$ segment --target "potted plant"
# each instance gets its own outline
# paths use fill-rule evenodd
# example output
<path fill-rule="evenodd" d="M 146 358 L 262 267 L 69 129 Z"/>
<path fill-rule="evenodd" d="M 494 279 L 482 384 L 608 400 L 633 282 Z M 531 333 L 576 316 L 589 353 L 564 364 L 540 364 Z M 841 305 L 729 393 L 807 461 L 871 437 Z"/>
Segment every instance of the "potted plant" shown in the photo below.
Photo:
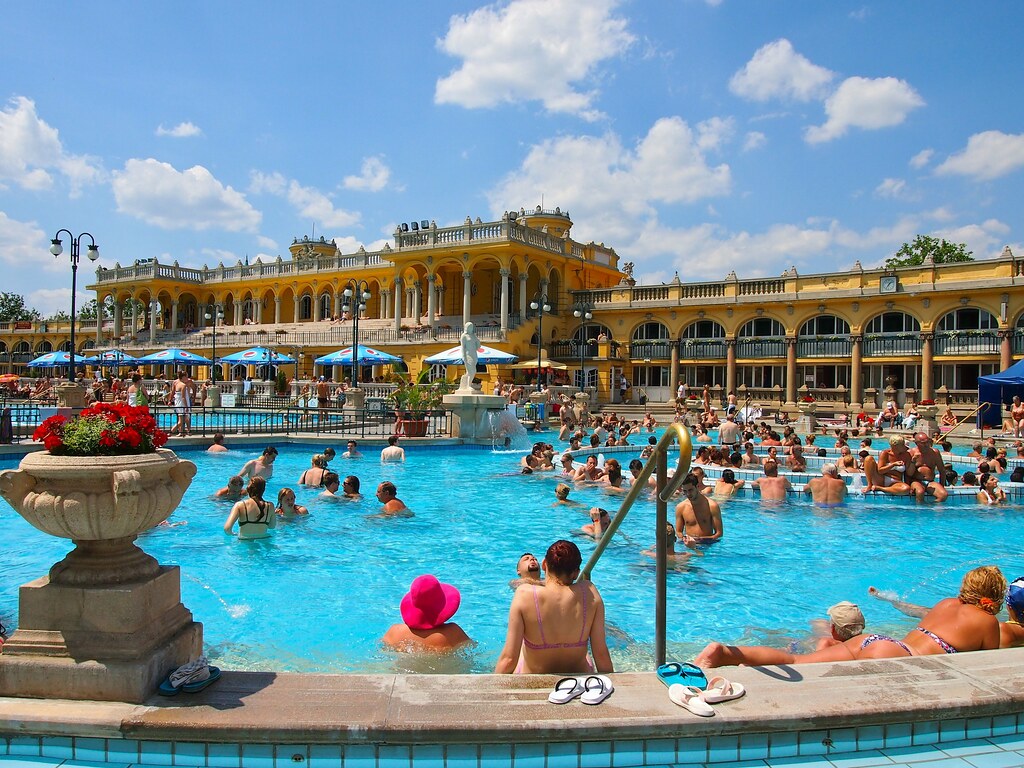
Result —
<path fill-rule="evenodd" d="M 396 416 L 396 432 L 411 437 L 421 437 L 426 435 L 428 423 L 427 418 L 430 414 L 441 406 L 444 395 L 454 392 L 454 384 L 446 380 L 437 381 L 432 383 L 428 381 L 429 369 L 424 367 L 414 383 L 399 374 L 395 374 L 396 388 L 389 397 Z"/>
<path fill-rule="evenodd" d="M 275 380 L 275 389 L 277 395 L 283 397 L 288 395 L 288 380 L 286 375 L 283 371 L 278 370 Z"/>
<path fill-rule="evenodd" d="M 916 404 L 916 408 L 920 419 L 935 419 L 938 412 L 938 407 L 933 399 L 923 399 Z"/>
<path fill-rule="evenodd" d="M 814 397 L 808 394 L 800 398 L 798 404 L 798 408 L 801 413 L 814 413 L 816 410 L 816 401 Z"/>
<path fill-rule="evenodd" d="M 97 403 L 70 419 L 58 414 L 47 419 L 34 432 L 33 439 L 44 444 L 45 451 L 30 453 L 22 459 L 18 469 L 0 473 L 0 493 L 32 526 L 52 535 L 73 540 L 77 547 L 51 569 L 50 582 L 80 585 L 114 584 L 151 577 L 159 571 L 158 562 L 133 544 L 137 535 L 167 519 L 176 508 L 196 471 L 194 463 L 180 460 L 172 451 L 163 448 L 168 434 L 158 427 L 147 406 L 131 406 L 119 403 Z"/>

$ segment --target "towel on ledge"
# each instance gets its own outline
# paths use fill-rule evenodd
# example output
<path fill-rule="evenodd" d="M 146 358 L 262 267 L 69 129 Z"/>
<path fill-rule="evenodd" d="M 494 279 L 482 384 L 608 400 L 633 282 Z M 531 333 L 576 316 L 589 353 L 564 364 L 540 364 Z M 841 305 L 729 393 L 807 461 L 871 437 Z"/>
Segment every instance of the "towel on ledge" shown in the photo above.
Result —
<path fill-rule="evenodd" d="M 181 666 L 171 673 L 169 680 L 172 687 L 179 688 L 184 685 L 201 682 L 209 678 L 210 674 L 210 669 L 207 657 L 203 655 L 193 661 Z"/>

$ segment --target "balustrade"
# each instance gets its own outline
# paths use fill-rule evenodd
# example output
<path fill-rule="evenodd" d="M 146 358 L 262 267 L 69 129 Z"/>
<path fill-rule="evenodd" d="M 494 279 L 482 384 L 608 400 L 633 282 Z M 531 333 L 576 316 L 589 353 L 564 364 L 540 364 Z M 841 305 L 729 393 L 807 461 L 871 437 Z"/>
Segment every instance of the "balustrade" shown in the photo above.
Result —
<path fill-rule="evenodd" d="M 897 355 L 920 355 L 922 350 L 923 342 L 918 334 L 901 333 L 893 334 L 869 334 L 864 336 L 862 347 L 862 352 L 864 358 Z"/>
<path fill-rule="evenodd" d="M 694 360 L 717 359 L 725 359 L 727 355 L 727 346 L 725 340 L 721 339 L 682 339 L 679 343 L 680 359 Z"/>
<path fill-rule="evenodd" d="M 742 338 L 736 340 L 736 359 L 767 358 L 787 358 L 787 341 L 783 338 L 763 337 L 765 338 Z"/>
<path fill-rule="evenodd" d="M 1001 341 L 996 330 L 966 330 L 954 332 L 937 332 L 934 339 L 934 355 L 986 354 L 999 354 Z"/>
<path fill-rule="evenodd" d="M 821 358 L 840 357 L 849 358 L 852 354 L 852 342 L 848 337 L 836 338 L 823 338 L 808 337 L 797 340 L 797 358 Z"/>

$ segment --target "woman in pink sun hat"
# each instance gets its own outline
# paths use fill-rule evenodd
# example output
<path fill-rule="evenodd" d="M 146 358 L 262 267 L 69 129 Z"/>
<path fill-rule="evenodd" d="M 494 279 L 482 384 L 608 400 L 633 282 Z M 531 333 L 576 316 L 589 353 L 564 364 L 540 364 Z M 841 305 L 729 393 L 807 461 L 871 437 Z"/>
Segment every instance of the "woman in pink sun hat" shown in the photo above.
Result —
<path fill-rule="evenodd" d="M 434 575 L 420 575 L 413 581 L 408 593 L 401 599 L 400 610 L 403 622 L 390 627 L 381 641 L 394 650 L 409 652 L 425 651 L 432 652 L 447 652 L 458 648 L 472 641 L 458 624 L 449 621 L 459 608 L 461 597 L 458 589 L 451 585 L 441 583 Z"/>

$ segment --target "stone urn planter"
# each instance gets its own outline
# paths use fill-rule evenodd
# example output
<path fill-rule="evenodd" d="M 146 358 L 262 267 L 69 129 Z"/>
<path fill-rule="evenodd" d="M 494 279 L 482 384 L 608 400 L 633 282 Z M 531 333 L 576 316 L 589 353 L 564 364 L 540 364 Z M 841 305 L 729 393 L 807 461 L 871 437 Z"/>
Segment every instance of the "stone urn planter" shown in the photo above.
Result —
<path fill-rule="evenodd" d="M 802 414 L 815 414 L 817 409 L 817 402 L 801 402 L 803 401 L 797 403 L 798 410 Z"/>
<path fill-rule="evenodd" d="M 937 418 L 938 412 L 938 407 L 934 405 L 917 405 L 916 408 L 919 419 L 925 420 L 924 419 L 933 421 Z"/>
<path fill-rule="evenodd" d="M 52 455 L 46 452 L 28 453 L 17 470 L 0 472 L 0 495 L 30 524 L 48 534 L 72 540 L 77 547 L 65 558 L 50 569 L 51 583 L 98 585 L 135 581 L 157 574 L 159 564 L 134 544 L 137 535 L 167 519 L 180 502 L 196 471 L 194 463 L 180 460 L 171 450 L 159 449 L 155 453 L 138 455 L 76 457 Z"/>
<path fill-rule="evenodd" d="M 179 567 L 161 565 L 134 544 L 138 534 L 164 521 L 177 508 L 197 469 L 192 462 L 180 460 L 171 450 L 159 449 L 152 453 L 136 455 L 71 457 L 39 452 L 27 455 L 16 470 L 0 471 L 0 495 L 31 525 L 51 535 L 72 540 L 76 547 L 46 575 L 20 586 L 18 628 L 4 646 L 0 661 L 0 696 L 9 696 L 142 702 L 153 696 L 156 686 L 170 670 L 197 657 L 202 652 L 202 627 L 181 602 Z"/>

